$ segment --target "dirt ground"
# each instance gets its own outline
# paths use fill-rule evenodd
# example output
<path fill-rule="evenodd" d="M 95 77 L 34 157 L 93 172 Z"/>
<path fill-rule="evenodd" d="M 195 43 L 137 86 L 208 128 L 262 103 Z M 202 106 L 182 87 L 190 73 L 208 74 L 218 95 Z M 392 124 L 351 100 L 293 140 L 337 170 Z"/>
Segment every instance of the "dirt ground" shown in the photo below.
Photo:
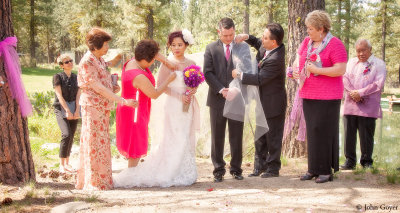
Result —
<path fill-rule="evenodd" d="M 339 172 L 333 182 L 317 184 L 313 181 L 300 181 L 298 177 L 306 170 L 306 159 L 290 159 L 287 164 L 282 167 L 280 177 L 266 179 L 258 177 L 246 177 L 251 172 L 253 164 L 245 163 L 243 165 L 245 179 L 241 181 L 235 180 L 227 173 L 222 183 L 213 183 L 212 168 L 211 160 L 198 158 L 197 162 L 198 170 L 198 179 L 196 183 L 186 187 L 117 189 L 108 191 L 97 191 L 93 192 L 74 190 L 74 177 L 64 181 L 61 177 L 53 179 L 48 177 L 42 178 L 38 175 L 36 184 L 27 184 L 23 186 L 16 186 L 0 185 L 1 200 L 7 197 L 13 198 L 13 204 L 7 207 L 3 205 L 0 211 L 5 212 L 49 212 L 52 208 L 68 202 L 81 201 L 87 203 L 86 207 L 78 208 L 76 212 L 352 212 L 359 211 L 382 212 L 400 212 L 400 185 L 386 184 L 386 178 L 380 175 L 374 175 L 369 172 L 356 175 L 351 171 Z M 114 159 L 113 166 L 116 172 L 125 167 L 127 163 L 121 159 Z"/>

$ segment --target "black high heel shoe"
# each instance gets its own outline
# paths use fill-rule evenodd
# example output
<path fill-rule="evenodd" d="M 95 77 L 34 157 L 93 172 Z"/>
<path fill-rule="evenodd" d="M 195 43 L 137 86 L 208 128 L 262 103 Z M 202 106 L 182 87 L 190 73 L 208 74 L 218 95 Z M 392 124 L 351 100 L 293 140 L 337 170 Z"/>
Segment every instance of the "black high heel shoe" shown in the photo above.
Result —
<path fill-rule="evenodd" d="M 315 182 L 318 183 L 324 183 L 329 181 L 333 181 L 333 175 L 319 175 L 318 178 L 315 179 Z"/>
<path fill-rule="evenodd" d="M 301 176 L 300 179 L 302 181 L 309 180 L 313 179 L 313 178 L 318 176 L 319 175 L 312 174 L 308 172 L 306 174 Z"/>

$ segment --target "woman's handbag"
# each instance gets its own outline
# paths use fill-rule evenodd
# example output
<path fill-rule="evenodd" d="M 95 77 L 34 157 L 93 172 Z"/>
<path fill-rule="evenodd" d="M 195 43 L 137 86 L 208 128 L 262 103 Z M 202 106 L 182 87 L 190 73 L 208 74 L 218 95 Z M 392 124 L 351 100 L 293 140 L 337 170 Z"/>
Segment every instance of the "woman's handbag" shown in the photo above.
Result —
<path fill-rule="evenodd" d="M 70 102 L 66 102 L 67 105 L 72 114 L 74 114 L 76 110 L 76 102 L 74 101 Z M 66 116 L 66 112 L 64 108 L 62 106 L 61 109 L 61 113 L 63 118 L 64 118 L 68 117 Z M 81 117 L 81 114 L 80 115 Z"/>

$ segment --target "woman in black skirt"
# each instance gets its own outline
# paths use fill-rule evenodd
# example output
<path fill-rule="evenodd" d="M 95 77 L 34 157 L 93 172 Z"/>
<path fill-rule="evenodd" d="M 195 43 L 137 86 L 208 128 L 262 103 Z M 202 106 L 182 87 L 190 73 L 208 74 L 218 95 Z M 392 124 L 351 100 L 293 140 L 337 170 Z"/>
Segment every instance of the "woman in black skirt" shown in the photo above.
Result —
<path fill-rule="evenodd" d="M 298 51 L 299 57 L 300 80 L 304 83 L 299 92 L 300 96 L 303 100 L 303 109 L 306 126 L 308 155 L 308 170 L 305 175 L 301 176 L 300 180 L 310 180 L 316 178 L 315 183 L 322 183 L 333 180 L 332 175 L 332 168 L 335 173 L 338 169 L 339 159 L 339 116 L 341 99 L 343 96 L 343 88 L 342 75 L 346 72 L 347 54 L 345 47 L 341 41 L 330 33 L 331 21 L 328 14 L 324 11 L 315 10 L 307 15 L 305 22 L 309 36 L 304 39 Z M 299 76 L 298 72 L 294 72 L 294 76 Z"/>
<path fill-rule="evenodd" d="M 77 75 L 71 72 L 73 65 L 73 61 L 68 55 L 64 54 L 59 56 L 57 60 L 60 66 L 63 70 L 63 72 L 58 73 L 53 76 L 53 86 L 56 94 L 53 106 L 58 124 L 61 130 L 61 139 L 59 157 L 60 155 L 60 162 L 59 171 L 63 173 L 66 172 L 72 172 L 76 171 L 69 165 L 69 158 L 71 151 L 74 136 L 77 126 L 80 115 L 80 111 L 79 102 L 80 92 L 77 81 Z"/>

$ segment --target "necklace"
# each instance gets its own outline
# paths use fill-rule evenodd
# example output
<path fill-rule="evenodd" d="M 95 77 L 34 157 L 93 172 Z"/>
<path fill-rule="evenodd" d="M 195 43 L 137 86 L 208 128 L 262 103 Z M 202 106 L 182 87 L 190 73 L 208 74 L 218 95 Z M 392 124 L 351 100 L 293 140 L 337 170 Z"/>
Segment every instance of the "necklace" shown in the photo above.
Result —
<path fill-rule="evenodd" d="M 141 67 L 137 62 L 138 61 L 134 60 L 135 64 L 143 71 L 146 72 L 146 70 Z"/>
<path fill-rule="evenodd" d="M 313 42 L 313 48 L 317 48 L 322 44 L 321 40 L 320 42 L 316 43 L 318 42 Z"/>
<path fill-rule="evenodd" d="M 178 58 L 174 56 L 174 59 L 179 63 L 184 63 L 186 59 L 187 58 L 183 57 L 180 59 L 178 59 Z"/>

